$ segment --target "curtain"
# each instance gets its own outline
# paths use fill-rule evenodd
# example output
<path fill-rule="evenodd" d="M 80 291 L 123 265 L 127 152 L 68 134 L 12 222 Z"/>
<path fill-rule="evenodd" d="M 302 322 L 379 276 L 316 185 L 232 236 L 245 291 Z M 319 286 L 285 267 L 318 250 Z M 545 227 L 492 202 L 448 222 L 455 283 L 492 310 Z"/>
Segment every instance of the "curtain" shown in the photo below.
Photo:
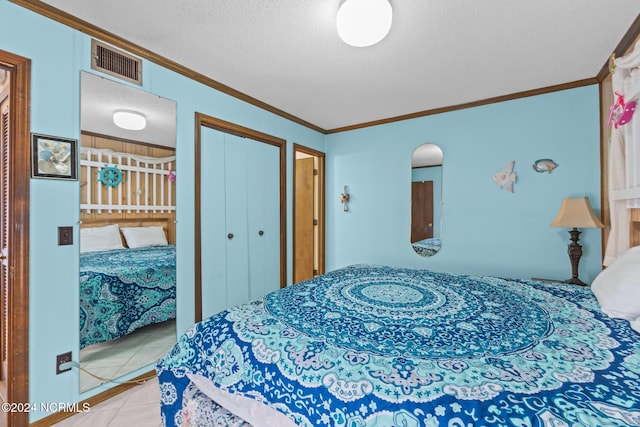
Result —
<path fill-rule="evenodd" d="M 609 143 L 609 163 L 608 167 L 609 181 L 609 203 L 611 227 L 604 257 L 603 265 L 608 266 L 619 256 L 629 248 L 630 225 L 630 213 L 627 200 L 613 200 L 614 191 L 627 188 L 627 171 L 626 160 L 633 161 L 635 157 L 630 155 L 640 147 L 640 141 L 636 141 L 636 144 L 625 144 L 625 133 L 629 134 L 634 131 L 629 128 L 629 132 L 625 132 L 626 125 L 617 128 L 612 125 Z M 612 89 L 614 93 L 614 100 L 616 92 L 624 94 L 624 84 L 630 77 L 633 69 L 640 67 L 640 40 L 629 55 L 615 59 L 615 71 L 612 77 Z M 640 164 L 636 163 L 636 167 L 640 169 Z"/>

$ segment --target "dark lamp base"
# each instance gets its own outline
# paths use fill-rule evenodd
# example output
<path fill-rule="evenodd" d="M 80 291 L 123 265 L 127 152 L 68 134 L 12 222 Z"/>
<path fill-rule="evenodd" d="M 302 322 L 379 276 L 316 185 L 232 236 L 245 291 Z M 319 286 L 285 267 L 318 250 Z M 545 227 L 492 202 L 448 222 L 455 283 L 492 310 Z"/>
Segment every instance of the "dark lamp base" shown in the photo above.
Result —
<path fill-rule="evenodd" d="M 577 285 L 586 286 L 587 284 L 579 279 L 578 274 L 578 268 L 580 259 L 582 255 L 582 247 L 578 244 L 580 232 L 576 227 L 569 231 L 571 243 L 568 246 L 568 254 L 571 262 L 572 272 L 572 278 L 565 281 L 565 283 L 573 284 Z"/>

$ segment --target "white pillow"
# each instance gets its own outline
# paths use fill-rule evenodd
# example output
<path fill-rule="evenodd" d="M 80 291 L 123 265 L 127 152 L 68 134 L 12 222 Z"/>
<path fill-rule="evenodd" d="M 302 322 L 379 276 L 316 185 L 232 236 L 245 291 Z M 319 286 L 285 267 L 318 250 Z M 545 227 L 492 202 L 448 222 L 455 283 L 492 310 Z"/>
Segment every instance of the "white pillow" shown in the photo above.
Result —
<path fill-rule="evenodd" d="M 625 319 L 630 321 L 640 318 L 640 246 L 631 248 L 624 253 L 619 257 L 607 268 L 600 273 L 592 283 L 591 288 L 599 303 L 603 312 L 611 317 Z"/>
<path fill-rule="evenodd" d="M 132 227 L 122 228 L 121 230 L 124 236 L 128 247 L 133 248 L 152 246 L 167 245 L 168 243 L 162 227 L 160 226 L 150 226 L 146 227 Z"/>
<path fill-rule="evenodd" d="M 633 321 L 630 322 L 631 327 L 636 331 L 640 333 L 640 317 L 639 317 Z"/>
<path fill-rule="evenodd" d="M 106 226 L 85 228 L 80 229 L 80 253 L 110 250 L 120 249 L 124 249 L 120 233 L 118 224 L 115 224 Z"/>

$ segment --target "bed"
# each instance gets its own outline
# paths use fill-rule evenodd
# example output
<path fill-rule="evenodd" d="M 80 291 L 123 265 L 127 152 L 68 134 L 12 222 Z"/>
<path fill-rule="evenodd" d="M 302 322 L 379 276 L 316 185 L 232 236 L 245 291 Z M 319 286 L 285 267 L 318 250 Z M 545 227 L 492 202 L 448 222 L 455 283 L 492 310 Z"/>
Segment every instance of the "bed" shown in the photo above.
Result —
<path fill-rule="evenodd" d="M 412 246 L 415 252 L 420 255 L 426 257 L 431 256 L 435 254 L 439 251 L 441 246 L 441 242 L 439 238 L 428 238 L 412 243 Z"/>
<path fill-rule="evenodd" d="M 365 265 L 347 267 L 271 293 L 264 298 L 226 310 L 194 325 L 179 338 L 174 348 L 156 365 L 160 386 L 162 420 L 168 426 L 378 426 L 615 426 L 640 425 L 640 337 L 627 320 L 608 317 L 589 288 L 566 284 Z"/>
<path fill-rule="evenodd" d="M 125 228 L 115 224 L 81 228 L 80 281 L 80 349 L 90 345 L 117 339 L 145 326 L 174 319 L 176 315 L 176 250 L 174 244 L 168 244 L 163 226 L 129 222 Z"/>
<path fill-rule="evenodd" d="M 176 318 L 176 288 L 175 245 L 159 246 L 86 253 L 80 255 L 80 349 L 90 345 L 119 338 L 145 326 Z"/>

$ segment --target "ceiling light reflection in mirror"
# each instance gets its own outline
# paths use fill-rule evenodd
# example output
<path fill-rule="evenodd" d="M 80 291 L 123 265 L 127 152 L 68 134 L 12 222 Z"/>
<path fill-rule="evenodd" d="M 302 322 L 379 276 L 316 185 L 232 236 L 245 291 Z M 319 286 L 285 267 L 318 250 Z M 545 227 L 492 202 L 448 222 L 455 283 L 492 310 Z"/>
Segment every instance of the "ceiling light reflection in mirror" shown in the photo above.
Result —
<path fill-rule="evenodd" d="M 146 126 L 146 117 L 141 113 L 134 111 L 122 110 L 118 110 L 113 113 L 113 121 L 115 125 L 123 129 L 128 130 L 143 130 Z"/>
<path fill-rule="evenodd" d="M 410 242 L 414 252 L 423 257 L 429 257 L 436 254 L 441 249 L 441 222 L 442 200 L 442 174 L 443 154 L 441 148 L 434 144 L 422 144 L 413 152 L 411 162 L 412 171 L 411 188 L 411 233 Z"/>
<path fill-rule="evenodd" d="M 89 73 L 83 72 L 81 78 L 82 82 L 81 101 L 81 123 L 82 131 L 151 144 L 171 147 L 175 147 L 176 131 L 176 107 L 175 102 L 124 84 Z M 117 111 L 134 111 L 145 116 L 146 125 L 143 130 L 133 131 L 119 127 L 114 123 L 113 114 Z"/>

